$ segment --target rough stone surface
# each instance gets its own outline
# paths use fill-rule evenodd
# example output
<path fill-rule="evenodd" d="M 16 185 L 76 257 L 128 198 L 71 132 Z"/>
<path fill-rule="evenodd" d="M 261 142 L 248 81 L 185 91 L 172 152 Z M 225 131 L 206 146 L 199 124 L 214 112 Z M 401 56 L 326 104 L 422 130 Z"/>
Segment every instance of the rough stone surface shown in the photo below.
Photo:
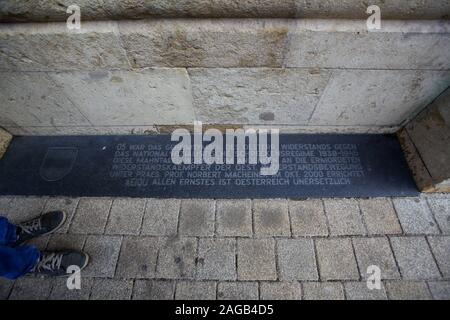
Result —
<path fill-rule="evenodd" d="M 415 280 L 420 280 L 435 279 L 441 277 L 425 238 L 419 237 L 393 237 L 391 240 L 393 251 L 400 269 L 401 274 L 404 279 Z"/>
<path fill-rule="evenodd" d="M 438 265 L 440 270 L 445 278 L 450 278 L 450 235 L 445 237 L 429 237 L 428 239 L 430 246 Z"/>
<path fill-rule="evenodd" d="M 428 200 L 428 202 L 436 220 L 441 230 L 445 234 L 450 234 L 450 199 L 446 198 L 433 198 Z"/>
<path fill-rule="evenodd" d="M 173 300 L 174 296 L 175 289 L 175 285 L 173 281 L 155 280 L 136 280 L 133 291 L 133 300 Z"/>
<path fill-rule="evenodd" d="M 84 248 L 84 250 L 90 257 L 90 263 L 83 271 L 83 275 L 89 277 L 105 277 L 110 278 L 114 277 L 117 261 L 119 256 L 122 238 L 117 236 L 89 236 L 86 241 Z"/>
<path fill-rule="evenodd" d="M 275 255 L 275 241 L 272 239 L 260 239 L 256 240 L 252 239 L 237 239 L 237 271 L 239 280 L 276 280 L 277 278 Z"/>
<path fill-rule="evenodd" d="M 237 236 L 244 237 L 252 235 L 252 204 L 250 200 L 224 200 L 222 201 L 217 201 L 216 217 L 217 223 L 217 235 L 222 236 Z"/>
<path fill-rule="evenodd" d="M 339 239 L 332 238 L 328 239 L 317 239 L 316 244 L 319 271 L 321 280 L 359 280 L 359 276 L 356 259 L 355 259 L 351 242 L 349 239 Z"/>
<path fill-rule="evenodd" d="M 345 300 L 344 290 L 342 284 L 338 282 L 305 282 L 303 284 L 304 300 Z"/>
<path fill-rule="evenodd" d="M 294 236 L 328 236 L 327 220 L 324 211 L 322 200 L 306 200 L 304 201 L 289 201 L 289 212 L 291 220 L 292 232 Z"/>
<path fill-rule="evenodd" d="M 277 240 L 277 248 L 278 264 L 281 280 L 318 280 L 318 275 L 313 240 L 307 239 L 286 239 L 286 240 Z"/>
<path fill-rule="evenodd" d="M 216 300 L 216 282 L 188 282 L 184 281 L 182 282 L 178 282 L 176 287 L 175 298 L 177 300 Z"/>
<path fill-rule="evenodd" d="M 9 201 L 8 206 L 8 210 L 4 213 L 1 214 L 5 216 L 13 223 L 18 223 L 26 221 L 37 217 L 41 215 L 47 199 L 44 197 L 41 198 L 37 197 L 14 197 Z"/>
<path fill-rule="evenodd" d="M 257 300 L 259 295 L 258 292 L 258 283 L 254 282 L 224 282 L 218 284 L 218 291 L 217 296 L 219 300 Z"/>
<path fill-rule="evenodd" d="M 256 236 L 290 236 L 290 225 L 289 218 L 287 201 L 283 200 L 254 200 L 253 208 L 254 212 L 254 231 Z"/>
<path fill-rule="evenodd" d="M 302 296 L 302 292 L 300 283 L 296 282 L 262 282 L 260 285 L 260 299 L 265 300 L 301 300 Z"/>
<path fill-rule="evenodd" d="M 318 101 L 328 82 L 330 74 L 327 70 L 314 71 L 303 69 L 269 69 L 263 68 L 229 69 L 215 69 L 190 69 L 189 73 L 192 82 L 194 105 L 199 119 L 206 123 L 264 124 L 307 124 Z"/>
<path fill-rule="evenodd" d="M 406 126 L 406 129 L 431 177 L 433 184 L 434 192 L 450 192 L 450 165 L 448 161 L 450 154 L 448 146 L 450 142 L 450 113 L 448 112 L 450 104 L 450 89 L 448 89 L 434 100 L 428 107 Z"/>
<path fill-rule="evenodd" d="M 182 124 L 194 122 L 194 112 L 192 106 L 192 96 L 189 78 L 185 69 L 172 68 L 170 69 L 153 69 L 126 71 L 103 71 L 50 73 L 49 75 L 58 86 L 60 92 L 63 87 L 63 93 L 88 120 L 90 124 L 100 126 L 110 126 L 133 125 L 137 126 L 148 125 Z M 66 106 L 69 102 L 63 102 Z M 93 103 L 96 107 L 92 108 Z"/>
<path fill-rule="evenodd" d="M 122 42 L 133 67 L 273 67 L 281 67 L 283 62 L 284 50 L 290 25 L 270 21 L 248 20 L 185 20 L 152 20 L 133 22 L 126 21 L 120 22 L 119 26 Z"/>
<path fill-rule="evenodd" d="M 71 225 L 70 230 L 73 233 L 81 233 L 85 234 L 96 233 L 103 233 L 106 225 L 112 202 L 112 199 L 100 198 L 85 198 L 80 200 L 77 211 Z"/>
<path fill-rule="evenodd" d="M 91 294 L 91 290 L 94 280 L 89 278 L 82 278 L 81 283 L 81 290 L 69 290 L 67 287 L 67 278 L 58 278 L 60 279 L 55 279 L 54 284 L 52 290 L 48 299 L 51 300 L 88 300 Z"/>
<path fill-rule="evenodd" d="M 161 245 L 158 257 L 157 273 L 157 277 L 161 278 L 172 279 L 178 278 L 185 279 L 191 279 L 195 277 L 195 266 L 197 247 L 197 240 L 194 238 L 179 238 L 172 237 L 161 240 Z"/>
<path fill-rule="evenodd" d="M 88 70 L 116 68 L 128 69 L 130 65 L 119 39 L 117 23 L 108 21 L 102 22 L 84 22 L 81 30 L 68 31 L 65 23 L 35 24 L 6 24 L 0 25 L 0 41 L 5 44 L 0 53 L 0 58 L 2 62 L 0 69 L 7 70 L 36 71 L 65 70 Z M 47 54 L 50 47 L 52 54 Z"/>
<path fill-rule="evenodd" d="M 0 159 L 2 158 L 7 149 L 12 138 L 12 135 L 4 130 L 0 128 Z"/>
<path fill-rule="evenodd" d="M 44 300 L 48 299 L 52 287 L 53 281 L 48 279 L 42 278 L 27 277 L 23 277 L 15 281 L 13 289 L 9 297 L 10 300 Z"/>
<path fill-rule="evenodd" d="M 212 236 L 214 233 L 215 206 L 215 202 L 210 200 L 183 200 L 181 204 L 180 218 L 179 225 L 179 234 L 187 236 Z"/>
<path fill-rule="evenodd" d="M 430 292 L 425 282 L 403 281 L 387 281 L 385 284 L 389 299 L 392 300 L 430 300 L 431 298 Z"/>
<path fill-rule="evenodd" d="M 53 234 L 50 238 L 48 243 L 46 249 L 50 251 L 67 250 L 69 249 L 74 250 L 82 250 L 86 239 L 86 235 L 70 234 Z"/>
<path fill-rule="evenodd" d="M 434 220 L 430 210 L 425 199 L 409 198 L 398 198 L 393 200 L 398 216 L 403 229 L 406 234 L 436 234 L 440 232 Z"/>
<path fill-rule="evenodd" d="M 177 234 L 178 219 L 180 208 L 180 200 L 174 199 L 175 200 L 157 199 L 148 199 L 146 207 L 145 214 L 142 225 L 142 235 L 161 236 L 169 236 Z"/>
<path fill-rule="evenodd" d="M 352 200 L 342 199 L 337 199 L 333 200 L 324 200 L 325 210 L 328 218 L 330 230 L 331 235 L 361 235 L 366 233 L 362 220 L 359 209 L 357 201 L 353 199 Z"/>
<path fill-rule="evenodd" d="M 155 276 L 156 265 L 159 245 L 158 239 L 141 237 L 142 238 L 128 237 L 123 239 L 116 273 L 119 278 L 150 278 Z"/>
<path fill-rule="evenodd" d="M 426 106 L 448 86 L 450 73 L 446 72 L 427 71 L 374 70 L 335 70 L 331 79 L 309 123 L 311 125 L 345 125 L 349 126 L 356 125 L 368 125 L 391 126 L 400 124 L 413 114 Z M 388 47 L 385 41 L 382 47 Z M 378 92 L 384 92 L 384 95 L 379 95 Z M 333 55 L 339 56 L 334 50 Z M 334 47 L 328 43 L 330 49 Z M 355 51 L 350 54 L 354 57 Z M 398 57 L 404 58 L 400 54 Z M 392 109 L 392 105 L 397 106 Z M 352 60 L 356 59 L 346 58 Z"/>
<path fill-rule="evenodd" d="M 367 230 L 369 235 L 401 234 L 402 230 L 396 215 L 394 208 L 390 199 L 377 198 L 375 199 L 361 199 L 359 202 L 360 207 Z"/>
<path fill-rule="evenodd" d="M 368 275 L 367 271 L 368 267 L 374 265 L 380 268 L 381 272 L 381 279 L 397 279 L 401 277 L 398 271 L 392 251 L 391 251 L 389 242 L 387 238 L 353 238 L 353 244 L 361 276 L 363 279 L 367 279 Z"/>
<path fill-rule="evenodd" d="M 138 235 L 140 231 L 146 201 L 143 199 L 117 199 L 113 201 L 111 209 L 105 231 L 106 234 L 115 234 Z"/>
<path fill-rule="evenodd" d="M 236 261 L 235 248 L 236 244 L 234 239 L 200 239 L 199 244 L 197 266 L 197 279 L 214 280 L 236 280 Z"/>
<path fill-rule="evenodd" d="M 439 300 L 450 300 L 450 282 L 429 282 L 428 284 L 431 292 L 434 299 Z"/>
<path fill-rule="evenodd" d="M 93 300 L 130 300 L 133 288 L 133 280 L 126 280 L 104 279 L 95 279 L 92 288 L 90 299 Z"/>
<path fill-rule="evenodd" d="M 367 18 L 366 10 L 367 4 L 360 0 L 350 0 L 338 2 L 326 2 L 322 1 L 314 2 L 303 0 L 269 1 L 265 0 L 251 0 L 236 3 L 230 0 L 181 0 L 175 1 L 159 0 L 153 1 L 129 0 L 125 1 L 105 0 L 78 0 L 77 4 L 82 8 L 83 19 L 87 20 L 136 19 L 159 17 L 234 18 L 249 18 L 254 17 L 263 18 L 318 18 L 363 19 Z M 65 21 L 67 17 L 66 8 L 71 2 L 67 0 L 40 0 L 32 3 L 26 2 L 19 2 L 12 0 L 4 0 L 0 7 L 0 21 Z M 449 17 L 445 13 L 450 11 L 450 6 L 444 1 L 388 1 L 382 3 L 383 19 L 444 19 Z"/>
<path fill-rule="evenodd" d="M 14 283 L 14 281 L 2 278 L 0 280 L 0 300 L 7 300 L 8 298 Z"/>
<path fill-rule="evenodd" d="M 350 300 L 387 300 L 387 296 L 383 284 L 381 289 L 368 290 L 367 284 L 364 280 L 364 282 L 348 282 L 344 283 L 345 290 L 347 299 Z"/>

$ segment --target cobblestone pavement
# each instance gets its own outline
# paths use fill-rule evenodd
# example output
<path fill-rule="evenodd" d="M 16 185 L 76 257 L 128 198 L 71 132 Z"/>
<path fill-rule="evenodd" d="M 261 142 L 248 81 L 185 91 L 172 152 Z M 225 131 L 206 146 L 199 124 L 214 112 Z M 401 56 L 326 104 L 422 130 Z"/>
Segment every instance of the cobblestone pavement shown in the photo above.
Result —
<path fill-rule="evenodd" d="M 34 240 L 33 244 L 42 249 L 72 248 L 85 250 L 91 257 L 91 263 L 82 274 L 82 290 L 69 291 L 66 287 L 66 279 L 37 278 L 28 276 L 15 281 L 0 280 L 0 299 L 450 299 L 450 195 L 422 196 L 414 198 L 332 199 L 292 201 L 284 199 L 262 200 L 204 200 L 96 198 L 69 199 L 65 198 L 0 197 L 0 212 L 14 222 L 29 218 L 50 209 L 64 209 L 70 215 L 66 224 L 57 234 Z M 367 269 L 372 264 L 381 268 L 382 290 L 369 290 L 366 285 Z"/>

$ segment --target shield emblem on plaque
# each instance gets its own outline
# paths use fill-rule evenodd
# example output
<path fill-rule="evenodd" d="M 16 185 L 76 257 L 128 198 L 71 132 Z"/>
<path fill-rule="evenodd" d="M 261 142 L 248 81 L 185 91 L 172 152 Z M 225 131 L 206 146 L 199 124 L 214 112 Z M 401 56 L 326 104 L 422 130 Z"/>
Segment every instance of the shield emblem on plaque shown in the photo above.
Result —
<path fill-rule="evenodd" d="M 62 179 L 70 173 L 75 163 L 78 153 L 78 149 L 74 148 L 64 148 L 52 147 L 47 149 L 47 152 L 44 158 L 40 168 L 40 175 L 43 179 L 47 181 L 52 182 L 58 181 Z"/>

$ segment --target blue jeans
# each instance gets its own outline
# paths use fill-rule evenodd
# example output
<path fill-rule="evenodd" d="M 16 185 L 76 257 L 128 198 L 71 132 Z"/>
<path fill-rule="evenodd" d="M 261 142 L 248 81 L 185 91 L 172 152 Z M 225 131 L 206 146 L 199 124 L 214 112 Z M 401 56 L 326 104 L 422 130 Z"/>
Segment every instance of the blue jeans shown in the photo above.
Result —
<path fill-rule="evenodd" d="M 39 258 L 40 254 L 39 250 L 33 246 L 21 246 L 13 248 L 12 246 L 16 240 L 16 226 L 8 222 L 8 218 L 0 217 L 0 277 L 4 277 L 10 279 L 15 279 L 31 271 L 31 270 L 36 264 Z"/>

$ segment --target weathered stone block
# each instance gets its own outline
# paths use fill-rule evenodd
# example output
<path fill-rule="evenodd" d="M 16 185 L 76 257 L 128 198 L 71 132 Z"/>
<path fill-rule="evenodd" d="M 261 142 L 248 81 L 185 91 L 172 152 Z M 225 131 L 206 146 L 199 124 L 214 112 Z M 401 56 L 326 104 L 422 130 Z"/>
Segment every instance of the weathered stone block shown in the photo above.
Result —
<path fill-rule="evenodd" d="M 287 69 L 258 68 L 232 69 L 198 69 L 188 69 L 192 84 L 194 104 L 198 118 L 206 123 L 263 124 L 307 124 L 328 82 L 330 72 L 325 70 Z"/>
<path fill-rule="evenodd" d="M 133 291 L 133 300 L 174 300 L 175 285 L 174 281 L 158 280 L 136 280 Z"/>
<path fill-rule="evenodd" d="M 251 200 L 218 200 L 216 204 L 216 212 L 217 234 L 221 236 L 239 236 L 243 237 L 252 235 L 252 204 Z"/>
<path fill-rule="evenodd" d="M 133 280 L 126 280 L 104 279 L 94 279 L 90 299 L 93 300 L 128 300 L 131 298 L 133 287 Z"/>
<path fill-rule="evenodd" d="M 71 225 L 70 230 L 71 233 L 77 233 L 88 234 L 92 233 L 101 234 L 103 233 L 106 225 L 112 203 L 112 199 L 104 198 L 84 198 L 79 201 L 78 208 Z"/>
<path fill-rule="evenodd" d="M 398 234 L 402 233 L 402 230 L 392 203 L 390 199 L 377 198 L 375 199 L 363 199 L 359 200 L 359 204 L 364 221 L 368 231 L 368 234 L 373 235 Z"/>
<path fill-rule="evenodd" d="M 6 151 L 8 147 L 10 142 L 12 139 L 12 135 L 0 128 L 0 159 L 2 158 Z"/>
<path fill-rule="evenodd" d="M 439 230 L 434 220 L 430 210 L 425 199 L 413 198 L 394 198 L 393 202 L 403 229 L 406 234 L 438 234 Z"/>
<path fill-rule="evenodd" d="M 175 299 L 178 300 L 216 300 L 216 282 L 192 282 L 184 281 L 182 282 L 178 282 L 176 286 Z"/>
<path fill-rule="evenodd" d="M 211 200 L 183 200 L 181 204 L 179 227 L 179 233 L 184 236 L 210 236 L 214 235 L 215 211 L 215 202 Z"/>
<path fill-rule="evenodd" d="M 114 199 L 109 216 L 105 231 L 106 234 L 116 234 L 137 235 L 139 234 L 146 201 L 145 199 Z"/>
<path fill-rule="evenodd" d="M 119 26 L 122 42 L 133 67 L 281 67 L 283 63 L 283 55 L 290 24 L 269 21 L 247 20 L 181 20 L 151 20 L 135 22 L 123 21 L 119 22 Z"/>
<path fill-rule="evenodd" d="M 172 236 L 177 234 L 178 219 L 180 210 L 180 205 L 181 201 L 176 199 L 148 199 L 146 207 L 145 214 L 142 224 L 142 235 L 163 236 L 163 235 Z"/>
<path fill-rule="evenodd" d="M 116 272 L 118 277 L 123 278 L 151 278 L 155 276 L 156 265 L 157 261 L 159 245 L 158 238 L 134 237 L 127 237 L 123 239 Z"/>
<path fill-rule="evenodd" d="M 260 236 L 290 236 L 290 226 L 287 201 L 285 200 L 254 200 L 254 219 L 255 235 Z"/>
<path fill-rule="evenodd" d="M 411 281 L 387 281 L 385 284 L 388 296 L 390 300 L 431 300 L 431 295 L 426 283 L 418 281 L 419 282 Z"/>
<path fill-rule="evenodd" d="M 261 295 L 260 300 L 301 300 L 302 294 L 301 286 L 299 282 L 262 282 L 260 285 L 260 293 Z"/>
<path fill-rule="evenodd" d="M 194 238 L 179 238 L 172 237 L 168 238 L 161 238 L 161 244 L 158 257 L 157 274 L 156 272 L 158 278 L 174 279 L 191 279 L 195 277 L 195 267 L 197 248 L 197 240 Z"/>
<path fill-rule="evenodd" d="M 105 21 L 101 22 L 83 22 L 83 27 L 79 30 L 68 30 L 65 23 L 31 24 L 0 24 L 0 40 L 2 47 L 0 54 L 0 69 L 7 70 L 34 71 L 69 70 L 121 69 L 126 69 L 130 68 L 125 52 L 121 46 L 118 31 L 117 22 Z"/>
<path fill-rule="evenodd" d="M 258 289 L 258 282 L 224 282 L 218 284 L 217 295 L 218 300 L 257 300 L 259 296 Z"/>
<path fill-rule="evenodd" d="M 304 300 L 345 300 L 344 290 L 342 284 L 338 282 L 303 282 Z"/>
<path fill-rule="evenodd" d="M 277 246 L 278 266 L 281 280 L 317 280 L 319 279 L 317 268 L 313 240 L 307 239 L 284 239 L 277 241 Z"/>
<path fill-rule="evenodd" d="M 236 259 L 235 248 L 236 244 L 234 239 L 220 239 L 204 238 L 199 240 L 199 244 L 197 266 L 197 279 L 214 280 L 236 280 Z"/>
<path fill-rule="evenodd" d="M 292 233 L 296 236 L 327 236 L 328 234 L 327 220 L 324 211 L 322 200 L 306 200 L 304 201 L 289 201 L 289 212 L 291 220 Z"/>
<path fill-rule="evenodd" d="M 358 203 L 355 199 L 324 199 L 325 211 L 328 218 L 330 229 L 331 235 L 362 235 L 366 233 L 365 228 L 363 224 Z"/>

